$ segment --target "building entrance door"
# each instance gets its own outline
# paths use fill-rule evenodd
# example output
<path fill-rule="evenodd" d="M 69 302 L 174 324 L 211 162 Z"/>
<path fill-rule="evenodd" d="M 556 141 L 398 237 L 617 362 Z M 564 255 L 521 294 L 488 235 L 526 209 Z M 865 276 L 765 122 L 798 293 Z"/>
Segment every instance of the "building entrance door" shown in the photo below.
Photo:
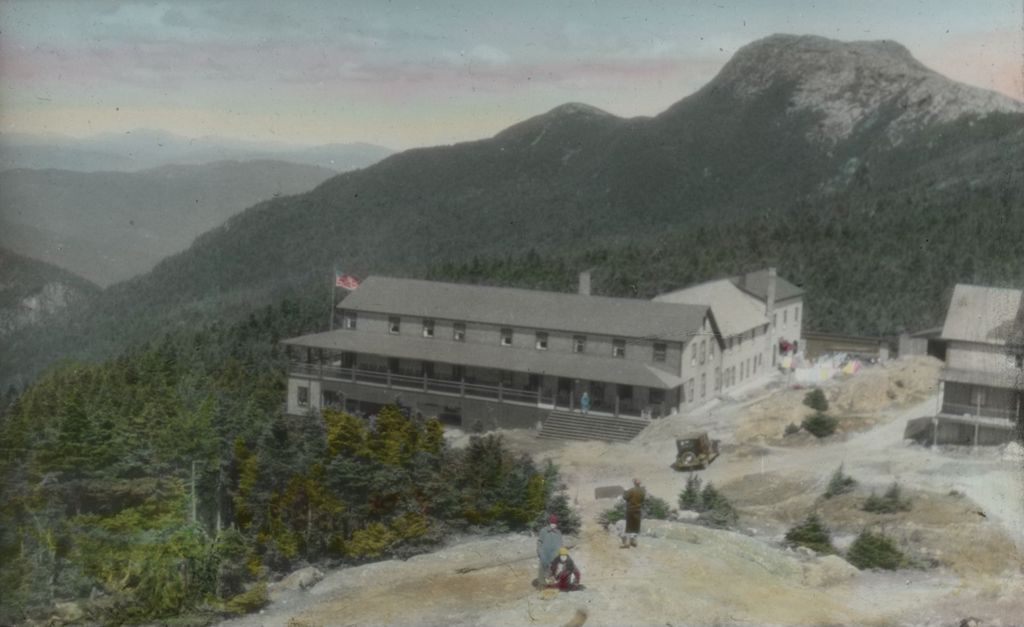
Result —
<path fill-rule="evenodd" d="M 573 380 L 569 378 L 562 378 L 558 378 L 556 404 L 560 406 L 570 406 L 574 387 Z"/>

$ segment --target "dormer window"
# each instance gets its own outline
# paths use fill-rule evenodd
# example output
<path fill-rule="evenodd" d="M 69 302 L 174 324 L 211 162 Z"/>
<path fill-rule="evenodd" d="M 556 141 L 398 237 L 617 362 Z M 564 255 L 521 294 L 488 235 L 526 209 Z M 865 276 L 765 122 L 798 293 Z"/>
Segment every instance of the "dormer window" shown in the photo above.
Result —
<path fill-rule="evenodd" d="M 346 310 L 343 314 L 343 328 L 346 329 L 353 330 L 357 328 L 357 313 L 354 311 L 350 311 Z"/>
<path fill-rule="evenodd" d="M 626 347 L 625 340 L 619 339 L 613 339 L 612 353 L 613 357 L 621 358 L 625 357 Z"/>
<path fill-rule="evenodd" d="M 453 340 L 459 342 L 464 342 L 466 334 L 466 327 L 464 323 L 457 322 L 453 324 Z"/>
<path fill-rule="evenodd" d="M 502 328 L 500 332 L 500 345 L 508 347 L 512 346 L 513 340 L 513 330 L 510 328 Z"/>
<path fill-rule="evenodd" d="M 536 332 L 536 350 L 548 350 L 548 333 L 544 332 Z"/>
<path fill-rule="evenodd" d="M 435 321 L 431 319 L 424 319 L 422 323 L 422 336 L 425 338 L 433 338 L 434 336 Z"/>
<path fill-rule="evenodd" d="M 665 343 L 653 343 L 653 362 L 665 362 L 667 353 L 667 347 Z"/>
<path fill-rule="evenodd" d="M 573 338 L 573 353 L 584 353 L 586 346 L 586 336 L 580 335 L 575 335 Z"/>
<path fill-rule="evenodd" d="M 394 316 L 389 317 L 389 334 L 400 334 L 400 329 L 401 321 L 400 317 Z"/>

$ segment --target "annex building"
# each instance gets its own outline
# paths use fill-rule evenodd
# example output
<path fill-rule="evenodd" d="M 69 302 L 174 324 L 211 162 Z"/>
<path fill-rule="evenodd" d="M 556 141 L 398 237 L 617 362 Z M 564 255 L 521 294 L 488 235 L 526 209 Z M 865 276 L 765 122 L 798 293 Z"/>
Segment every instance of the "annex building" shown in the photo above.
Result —
<path fill-rule="evenodd" d="M 652 300 L 597 296 L 589 294 L 589 277 L 581 276 L 581 293 L 562 293 L 371 276 L 338 304 L 334 330 L 283 340 L 289 356 L 287 412 L 302 415 L 327 406 L 370 413 L 383 404 L 396 402 L 465 428 L 532 427 L 555 411 L 580 413 L 580 398 L 585 391 L 590 399 L 589 415 L 648 420 L 686 411 L 734 388 L 772 374 L 783 334 L 786 346 L 799 341 L 802 291 L 767 270 L 664 294 Z"/>
<path fill-rule="evenodd" d="M 942 394 L 940 439 L 951 442 L 988 444 L 1006 441 L 1014 437 L 1024 419 L 1024 294 L 1021 290 L 958 284 L 954 290 L 942 330 L 941 339 L 946 342 L 946 365 L 940 375 Z"/>

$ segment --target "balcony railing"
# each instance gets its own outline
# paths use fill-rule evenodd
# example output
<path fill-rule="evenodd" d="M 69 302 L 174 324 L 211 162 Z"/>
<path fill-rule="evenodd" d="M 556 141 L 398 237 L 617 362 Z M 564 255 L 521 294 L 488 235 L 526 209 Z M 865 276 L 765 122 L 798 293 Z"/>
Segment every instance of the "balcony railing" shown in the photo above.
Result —
<path fill-rule="evenodd" d="M 954 416 L 960 416 L 964 415 L 1000 418 L 1010 420 L 1015 419 L 1015 410 L 1010 408 L 993 407 L 982 405 L 979 407 L 975 405 L 944 402 L 942 405 L 942 413 Z"/>

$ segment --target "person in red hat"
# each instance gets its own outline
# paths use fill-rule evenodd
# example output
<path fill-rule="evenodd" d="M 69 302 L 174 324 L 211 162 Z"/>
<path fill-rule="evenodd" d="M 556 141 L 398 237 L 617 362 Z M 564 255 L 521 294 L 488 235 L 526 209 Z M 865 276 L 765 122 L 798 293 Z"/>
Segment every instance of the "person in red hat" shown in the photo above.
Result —
<path fill-rule="evenodd" d="M 567 548 L 563 547 L 559 549 L 558 554 L 549 567 L 549 580 L 548 587 L 556 588 L 562 591 L 569 591 L 581 589 L 581 573 L 570 556 Z"/>
<path fill-rule="evenodd" d="M 557 556 L 563 541 L 561 532 L 558 528 L 558 517 L 552 513 L 548 519 L 548 525 L 539 531 L 537 543 L 537 554 L 539 561 L 538 575 L 534 584 L 538 587 L 543 587 L 551 564 Z"/>

